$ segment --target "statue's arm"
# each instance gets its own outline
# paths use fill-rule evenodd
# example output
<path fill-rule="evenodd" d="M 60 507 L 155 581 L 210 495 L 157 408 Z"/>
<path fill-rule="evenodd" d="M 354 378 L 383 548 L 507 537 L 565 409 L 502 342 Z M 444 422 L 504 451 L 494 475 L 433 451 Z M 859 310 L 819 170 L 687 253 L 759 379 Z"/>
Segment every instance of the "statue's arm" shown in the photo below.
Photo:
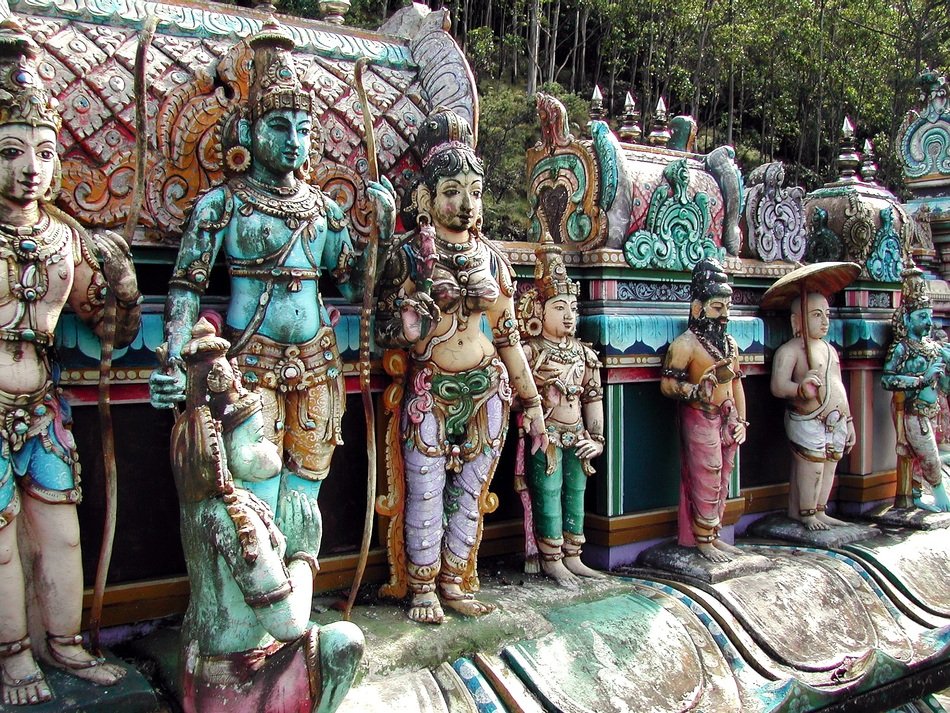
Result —
<path fill-rule="evenodd" d="M 100 338 L 104 337 L 105 289 L 111 290 L 116 299 L 116 312 L 114 338 L 114 346 L 118 348 L 128 346 L 138 333 L 140 322 L 142 297 L 137 284 L 137 279 L 129 248 L 122 238 L 111 231 L 103 231 L 90 235 L 81 226 L 70 219 L 67 223 L 73 231 L 74 281 L 67 301 L 78 316 Z"/>
<path fill-rule="evenodd" d="M 787 342 L 776 351 L 773 359 L 770 385 L 771 393 L 777 398 L 792 400 L 801 398 L 800 391 L 800 384 L 793 379 L 794 370 L 797 362 L 798 354 L 792 342 Z"/>
<path fill-rule="evenodd" d="M 177 361 L 184 345 L 191 337 L 191 331 L 197 319 L 201 298 L 207 287 L 212 266 L 222 244 L 225 232 L 232 218 L 232 197 L 226 187 L 219 187 L 206 194 L 196 205 L 182 238 L 175 266 L 169 284 L 169 289 L 165 307 L 165 331 L 168 359 Z"/>
<path fill-rule="evenodd" d="M 320 258 L 323 267 L 330 270 L 344 298 L 351 302 L 361 300 L 365 275 L 366 252 L 355 250 L 345 215 L 339 205 L 328 196 L 324 195 L 323 199 L 326 207 L 327 231 L 323 254 Z"/>
<path fill-rule="evenodd" d="M 884 389 L 892 391 L 902 391 L 918 389 L 924 385 L 924 380 L 922 376 L 905 374 L 901 373 L 905 360 L 905 346 L 899 342 L 892 346 L 885 361 L 881 383 Z"/>
<path fill-rule="evenodd" d="M 585 345 L 584 349 L 585 357 L 585 375 L 581 397 L 584 423 L 586 429 L 591 436 L 603 438 L 605 432 L 603 400 L 604 395 L 600 373 L 601 364 L 593 350 Z"/>
<path fill-rule="evenodd" d="M 690 382 L 688 370 L 692 357 L 692 349 L 686 335 L 681 335 L 671 343 L 666 355 L 661 373 L 660 385 L 661 393 L 666 397 L 684 401 L 692 401 L 698 399 L 698 385 Z"/>

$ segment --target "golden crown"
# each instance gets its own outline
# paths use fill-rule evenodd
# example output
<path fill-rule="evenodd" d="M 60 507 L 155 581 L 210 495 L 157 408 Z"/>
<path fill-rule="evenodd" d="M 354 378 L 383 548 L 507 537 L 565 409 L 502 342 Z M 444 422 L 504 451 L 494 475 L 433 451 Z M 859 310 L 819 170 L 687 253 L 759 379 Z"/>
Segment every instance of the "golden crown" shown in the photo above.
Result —
<path fill-rule="evenodd" d="M 579 295 L 579 284 L 571 280 L 567 272 L 563 259 L 562 248 L 554 243 L 550 234 L 545 230 L 541 241 L 535 249 L 536 261 L 534 279 L 544 301 L 556 296 Z"/>
<path fill-rule="evenodd" d="M 48 127 L 58 132 L 61 126 L 61 117 L 58 110 L 58 101 L 44 84 L 39 69 L 39 61 L 43 51 L 15 20 L 9 18 L 0 23 L 0 124 L 18 123 Z"/>
<path fill-rule="evenodd" d="M 295 61 L 291 53 L 295 46 L 294 40 L 277 22 L 268 22 L 261 31 L 248 41 L 254 53 L 253 66 L 253 76 L 249 90 L 248 102 L 251 122 L 255 121 L 271 110 L 280 109 L 304 110 L 310 113 L 313 107 L 313 96 L 302 85 L 297 74 Z"/>

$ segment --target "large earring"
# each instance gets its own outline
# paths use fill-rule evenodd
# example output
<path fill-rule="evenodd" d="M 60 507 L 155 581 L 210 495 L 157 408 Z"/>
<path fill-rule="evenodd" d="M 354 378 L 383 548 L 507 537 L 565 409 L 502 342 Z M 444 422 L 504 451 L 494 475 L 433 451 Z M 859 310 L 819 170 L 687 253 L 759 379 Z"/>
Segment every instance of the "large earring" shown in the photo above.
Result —
<path fill-rule="evenodd" d="M 234 173 L 243 173 L 249 169 L 251 161 L 251 156 L 249 150 L 245 147 L 241 145 L 236 145 L 228 149 L 225 155 L 225 163 L 227 168 Z"/>
<path fill-rule="evenodd" d="M 53 203 L 61 190 L 62 182 L 62 168 L 60 159 L 57 153 L 54 159 L 53 173 L 50 185 L 44 193 L 40 200 L 46 203 Z"/>
<path fill-rule="evenodd" d="M 301 180 L 305 180 L 309 179 L 312 165 L 311 156 L 309 153 L 304 162 L 295 172 L 295 177 Z"/>

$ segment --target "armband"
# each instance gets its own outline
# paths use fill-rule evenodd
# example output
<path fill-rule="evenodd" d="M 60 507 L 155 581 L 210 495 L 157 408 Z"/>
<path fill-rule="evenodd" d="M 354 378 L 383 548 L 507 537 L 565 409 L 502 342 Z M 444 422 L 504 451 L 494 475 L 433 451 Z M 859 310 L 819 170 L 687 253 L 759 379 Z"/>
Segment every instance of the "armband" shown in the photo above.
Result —
<path fill-rule="evenodd" d="M 580 400 L 582 404 L 587 404 L 604 400 L 603 399 L 604 393 L 603 388 L 599 385 L 591 385 L 585 389 L 581 396 Z"/>
<path fill-rule="evenodd" d="M 671 378 L 677 381 L 689 381 L 689 372 L 685 369 L 678 369 L 670 367 L 664 367 L 661 371 L 661 377 L 667 378 Z"/>
<path fill-rule="evenodd" d="M 493 338 L 493 342 L 496 347 L 517 346 L 520 342 L 520 335 L 517 326 L 517 322 L 509 310 L 506 309 L 499 320 L 498 325 L 492 329 Z"/>
<path fill-rule="evenodd" d="M 542 403 L 542 399 L 539 393 L 533 396 L 522 400 L 523 407 L 526 409 L 540 407 Z"/>
<path fill-rule="evenodd" d="M 117 306 L 125 310 L 130 310 L 142 304 L 144 300 L 144 297 L 140 292 L 133 300 L 121 300 L 116 297 L 116 302 Z"/>
<path fill-rule="evenodd" d="M 211 252 L 204 252 L 189 264 L 175 269 L 169 281 L 169 287 L 179 287 L 194 292 L 199 295 L 205 292 L 209 280 L 211 267 Z"/>
<path fill-rule="evenodd" d="M 305 552 L 298 552 L 289 558 L 289 562 L 301 561 L 307 564 L 311 571 L 311 578 L 315 579 L 320 569 L 319 563 L 316 557 L 309 553 Z"/>
<path fill-rule="evenodd" d="M 245 602 L 252 608 L 259 608 L 270 605 L 283 600 L 287 598 L 294 589 L 289 581 L 284 581 L 272 591 L 252 596 L 245 596 Z"/>

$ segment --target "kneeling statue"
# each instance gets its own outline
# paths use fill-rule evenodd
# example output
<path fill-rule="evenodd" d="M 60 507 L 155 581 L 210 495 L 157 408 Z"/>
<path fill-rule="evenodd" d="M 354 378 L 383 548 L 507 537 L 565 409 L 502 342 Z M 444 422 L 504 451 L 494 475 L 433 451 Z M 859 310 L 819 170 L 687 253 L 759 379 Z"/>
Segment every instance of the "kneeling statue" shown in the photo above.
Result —
<path fill-rule="evenodd" d="M 180 503 L 181 534 L 192 591 L 182 630 L 182 694 L 185 713 L 302 713 L 335 711 L 350 688 L 363 652 L 363 635 L 357 626 L 344 621 L 317 628 L 309 619 L 322 527 L 319 510 L 313 497 L 290 490 L 282 498 L 280 523 L 265 502 L 246 489 L 235 487 L 234 478 L 252 481 L 278 477 L 282 466 L 277 448 L 264 434 L 260 397 L 245 390 L 225 355 L 230 343 L 214 335 L 213 327 L 204 318 L 196 324 L 191 339 L 182 350 L 188 385 L 185 414 L 178 419 L 172 433 L 173 470 Z"/>

